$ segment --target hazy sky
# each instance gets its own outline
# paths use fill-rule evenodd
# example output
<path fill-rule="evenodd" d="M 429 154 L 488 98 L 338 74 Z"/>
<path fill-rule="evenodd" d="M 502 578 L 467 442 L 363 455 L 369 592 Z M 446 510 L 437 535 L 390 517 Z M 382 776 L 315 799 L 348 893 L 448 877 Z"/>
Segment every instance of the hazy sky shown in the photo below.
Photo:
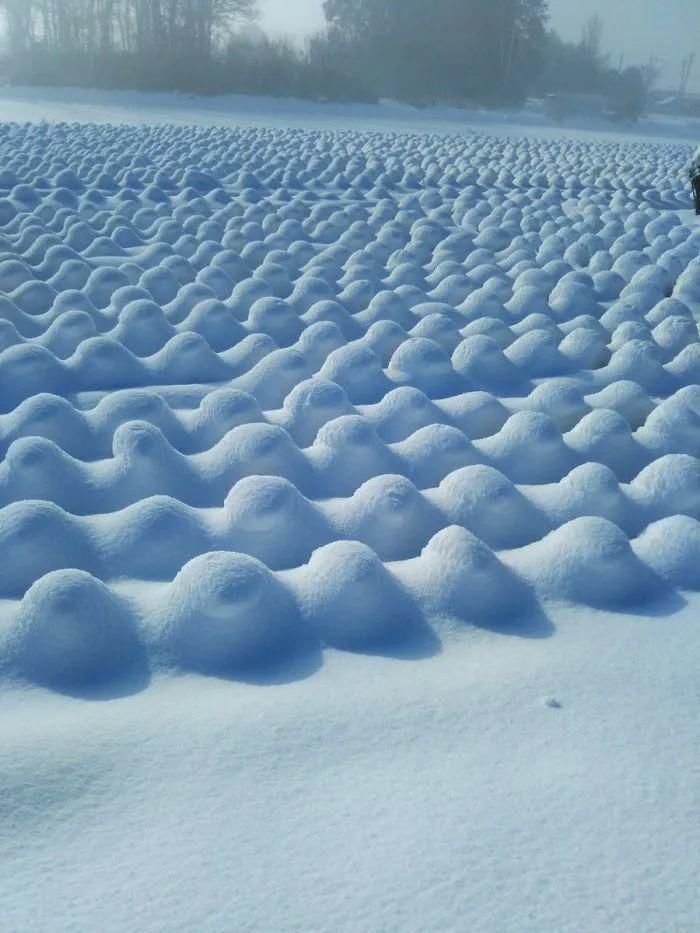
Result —
<path fill-rule="evenodd" d="M 259 5 L 261 12 L 260 24 L 265 30 L 300 36 L 306 35 L 323 27 L 324 23 L 322 8 L 322 0 L 259 0 Z"/>
<path fill-rule="evenodd" d="M 616 64 L 621 53 L 626 64 L 643 64 L 654 54 L 661 70 L 659 86 L 674 88 L 678 86 L 682 59 L 691 52 L 697 52 L 688 87 L 700 92 L 700 0 L 550 0 L 551 24 L 566 39 L 578 39 L 583 23 L 598 11 L 604 22 L 604 46 Z M 262 16 L 260 24 L 267 30 L 301 37 L 323 26 L 322 0 L 260 0 Z"/>

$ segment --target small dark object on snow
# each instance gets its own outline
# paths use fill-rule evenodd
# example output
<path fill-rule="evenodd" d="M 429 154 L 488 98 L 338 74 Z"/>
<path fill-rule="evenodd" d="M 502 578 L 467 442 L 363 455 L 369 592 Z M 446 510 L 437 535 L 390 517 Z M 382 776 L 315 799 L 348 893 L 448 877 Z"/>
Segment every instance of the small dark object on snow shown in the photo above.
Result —
<path fill-rule="evenodd" d="M 694 153 L 692 162 L 689 174 L 692 186 L 695 212 L 698 215 L 700 215 L 700 145 Z"/>

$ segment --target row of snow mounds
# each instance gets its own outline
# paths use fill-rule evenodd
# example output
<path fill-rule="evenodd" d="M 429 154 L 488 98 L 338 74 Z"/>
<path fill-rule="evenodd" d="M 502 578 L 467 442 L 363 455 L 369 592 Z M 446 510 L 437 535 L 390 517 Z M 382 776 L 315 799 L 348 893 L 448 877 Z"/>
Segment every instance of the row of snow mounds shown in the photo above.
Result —
<path fill-rule="evenodd" d="M 605 223 L 599 234 L 584 232 L 562 212 L 558 223 L 519 210 L 509 224 L 501 220 L 482 231 L 455 228 L 453 219 L 431 220 L 432 211 L 402 210 L 392 199 L 382 221 L 352 219 L 357 212 L 338 209 L 332 242 L 327 245 L 304 233 L 297 221 L 282 221 L 277 231 L 264 237 L 262 226 L 251 221 L 234 230 L 234 218 L 215 230 L 206 222 L 196 235 L 182 235 L 171 244 L 174 221 L 163 218 L 149 245 L 123 247 L 119 241 L 137 238 L 120 225 L 110 239 L 80 220 L 65 233 L 48 235 L 36 221 L 0 255 L 0 286 L 18 310 L 30 317 L 24 327 L 42 323 L 62 292 L 75 290 L 76 298 L 95 311 L 97 323 L 114 316 L 115 293 L 127 286 L 164 305 L 173 302 L 182 286 L 194 284 L 232 302 L 241 313 L 256 295 L 290 298 L 299 306 L 317 291 L 319 298 L 343 296 L 353 305 L 363 296 L 356 283 L 362 282 L 364 292 L 400 288 L 422 291 L 431 300 L 447 300 L 457 305 L 485 284 L 506 301 L 525 284 L 545 297 L 566 274 L 562 287 L 570 280 L 587 288 L 576 299 L 595 309 L 596 302 L 616 299 L 623 291 L 648 307 L 676 286 L 694 301 L 697 282 L 697 234 L 670 212 L 662 212 L 649 226 L 674 217 L 677 224 L 665 235 L 621 233 L 617 239 Z M 78 229 L 90 244 L 79 251 L 69 245 Z M 519 234 L 531 216 L 538 229 Z M 279 223 L 278 212 L 271 207 L 269 216 Z M 34 238 L 23 256 L 20 245 Z M 545 233 L 551 223 L 557 232 Z"/>
<path fill-rule="evenodd" d="M 636 269 L 666 255 L 682 259 L 694 238 L 693 227 L 682 223 L 677 213 L 645 205 L 630 212 L 632 206 L 596 197 L 582 217 L 573 212 L 570 199 L 558 198 L 544 210 L 538 192 L 513 195 L 472 186 L 458 194 L 441 190 L 431 194 L 394 195 L 363 203 L 335 195 L 315 203 L 301 193 L 282 203 L 270 197 L 245 208 L 237 201 L 221 207 L 200 199 L 183 205 L 161 205 L 156 209 L 139 207 L 137 201 L 115 206 L 106 200 L 102 210 L 62 207 L 57 210 L 49 202 L 23 214 L 17 225 L 5 225 L 0 241 L 2 286 L 9 291 L 28 283 L 43 283 L 47 288 L 68 278 L 85 286 L 92 270 L 103 267 L 107 258 L 127 260 L 132 275 L 139 269 L 149 283 L 163 292 L 179 279 L 192 280 L 215 256 L 229 253 L 223 271 L 240 276 L 273 262 L 279 274 L 275 285 L 284 283 L 284 270 L 293 278 L 307 266 L 340 269 L 349 275 L 360 261 L 376 273 L 390 274 L 412 259 L 418 262 L 413 275 L 431 282 L 442 263 L 466 261 L 469 245 L 476 252 L 472 267 L 487 260 L 506 272 L 528 260 L 540 266 L 556 261 L 579 267 L 591 265 L 591 272 L 614 272 L 628 280 Z M 109 279 L 90 282 L 90 293 L 101 303 L 110 289 Z M 159 261 L 167 263 L 161 277 L 153 272 Z M 636 226 L 629 226 L 630 216 L 639 218 Z"/>
<path fill-rule="evenodd" d="M 631 542 L 616 525 L 600 517 L 579 517 L 530 545 L 498 555 L 465 527 L 449 526 L 438 531 L 415 558 L 384 563 L 371 547 L 355 540 L 337 540 L 316 549 L 304 566 L 275 573 L 254 557 L 226 550 L 204 553 L 187 562 L 170 583 L 160 586 L 156 598 L 128 598 L 83 569 L 64 569 L 50 572 L 35 582 L 12 611 L 0 645 L 0 664 L 5 673 L 54 690 L 81 695 L 135 690 L 144 685 L 151 670 L 177 669 L 249 680 L 280 672 L 314 669 L 323 646 L 350 651 L 393 653 L 436 651 L 444 623 L 467 623 L 498 631 L 516 632 L 522 624 L 545 634 L 549 625 L 540 601 L 555 599 L 609 609 L 648 608 L 655 600 L 677 597 L 676 587 L 700 589 L 700 522 L 688 516 L 671 516 L 649 526 L 642 535 Z"/>
<path fill-rule="evenodd" d="M 244 425 L 267 424 L 283 428 L 300 449 L 313 445 L 322 427 L 343 416 L 360 416 L 385 444 L 403 441 L 420 429 L 442 424 L 462 432 L 469 441 L 484 440 L 500 432 L 514 413 L 533 412 L 547 416 L 583 456 L 593 426 L 601 448 L 606 444 L 610 456 L 617 456 L 613 435 L 618 434 L 617 448 L 627 447 L 639 461 L 667 453 L 696 452 L 700 428 L 700 387 L 688 385 L 660 403 L 655 401 L 633 380 L 618 380 L 601 390 L 586 394 L 571 379 L 549 379 L 540 383 L 528 396 L 501 399 L 483 390 L 435 400 L 419 389 L 407 386 L 392 389 L 376 404 L 352 405 L 346 392 L 336 383 L 315 376 L 296 385 L 279 409 L 263 410 L 251 395 L 234 388 L 196 390 L 192 408 L 173 407 L 155 390 L 134 389 L 107 393 L 95 406 L 84 411 L 58 395 L 36 394 L 0 418 L 0 456 L 4 459 L 14 442 L 32 437 L 49 439 L 77 461 L 107 460 L 115 452 L 114 435 L 121 426 L 132 421 L 146 422 L 160 431 L 168 445 L 181 454 L 203 453 L 219 444 L 229 432 Z"/>
<path fill-rule="evenodd" d="M 561 324 L 539 311 L 511 324 L 496 316 L 481 316 L 463 324 L 458 311 L 445 303 L 430 302 L 415 306 L 403 319 L 408 330 L 390 317 L 380 317 L 382 301 L 369 308 L 369 315 L 350 316 L 337 301 L 316 302 L 308 312 L 298 317 L 283 299 L 263 298 L 255 302 L 247 321 L 240 323 L 227 305 L 214 299 L 200 303 L 180 325 L 171 325 L 155 302 L 135 300 L 125 306 L 114 329 L 97 337 L 90 316 L 78 310 L 63 312 L 40 338 L 23 339 L 9 320 L 0 320 L 0 411 L 7 412 L 30 396 L 47 391 L 63 396 L 78 391 L 130 388 L 177 383 L 225 382 L 239 377 L 267 408 L 281 403 L 300 376 L 291 361 L 303 366 L 308 376 L 320 373 L 343 386 L 356 404 L 377 401 L 396 384 L 412 385 L 439 399 L 475 388 L 512 395 L 527 394 L 536 379 L 565 376 L 591 380 L 601 386 L 620 379 L 633 379 L 658 396 L 698 381 L 698 329 L 688 308 L 671 298 L 646 318 L 636 319 L 624 301 L 614 303 L 600 320 L 583 314 Z M 395 312 L 402 306 L 386 301 Z"/>
<path fill-rule="evenodd" d="M 435 534 L 448 526 L 461 526 L 492 548 L 509 549 L 533 544 L 556 529 L 584 516 L 596 516 L 613 522 L 625 533 L 633 537 L 655 522 L 678 515 L 700 519 L 700 460 L 688 455 L 666 455 L 648 466 L 629 484 L 621 484 L 609 468 L 591 461 L 577 466 L 556 483 L 516 484 L 492 465 L 474 464 L 451 471 L 436 486 L 420 489 L 404 475 L 383 473 L 365 481 L 350 496 L 325 499 L 306 498 L 295 483 L 285 477 L 252 475 L 239 480 L 225 498 L 223 507 L 195 508 L 175 496 L 142 497 L 135 503 L 107 514 L 96 514 L 100 497 L 93 497 L 88 514 L 76 515 L 46 500 L 22 500 L 0 509 L 0 552 L 4 553 L 0 598 L 20 598 L 35 581 L 54 569 L 80 568 L 106 581 L 117 579 L 170 580 L 185 562 L 208 551 L 227 550 L 255 557 L 274 570 L 286 570 L 305 564 L 316 549 L 339 540 L 354 540 L 370 546 L 383 561 L 415 558 Z"/>
<path fill-rule="evenodd" d="M 369 480 L 386 475 L 401 475 L 420 489 L 431 488 L 458 468 L 479 465 L 495 468 L 516 484 L 545 484 L 560 481 L 576 467 L 592 462 L 603 465 L 618 482 L 630 482 L 667 457 L 696 458 L 698 451 L 699 423 L 696 386 L 692 394 L 680 393 L 657 408 L 643 427 L 632 433 L 628 421 L 617 412 L 603 408 L 586 414 L 571 431 L 562 433 L 552 418 L 538 411 L 523 410 L 511 415 L 497 433 L 473 440 L 450 424 L 431 423 L 412 432 L 403 440 L 386 442 L 367 418 L 351 414 L 336 417 L 321 426 L 312 445 L 301 448 L 281 425 L 261 422 L 231 428 L 213 447 L 196 454 L 183 454 L 172 446 L 158 427 L 146 421 L 130 420 L 119 425 L 113 435 L 113 457 L 91 461 L 77 459 L 47 438 L 29 436 L 13 441 L 0 465 L 0 507 L 25 499 L 46 499 L 77 515 L 117 511 L 153 495 L 166 495 L 198 508 L 219 508 L 237 482 L 249 476 L 275 476 L 285 478 L 310 500 L 350 496 Z"/>
<path fill-rule="evenodd" d="M 450 328 L 429 320 L 421 331 L 433 336 L 412 336 L 395 327 L 378 324 L 359 340 L 346 342 L 336 324 L 326 321 L 307 327 L 294 345 L 280 349 L 268 334 L 250 334 L 228 350 L 216 352 L 200 334 L 189 330 L 168 339 L 164 346 L 148 357 L 139 357 L 115 337 L 93 337 L 83 341 L 73 355 L 64 360 L 45 347 L 23 344 L 0 351 L 0 413 L 7 414 L 27 399 L 46 393 L 69 398 L 77 393 L 171 385 L 226 385 L 250 394 L 262 408 L 279 408 L 298 383 L 317 375 L 340 386 L 353 405 L 377 403 L 399 386 L 416 388 L 436 400 L 478 390 L 506 396 L 529 395 L 542 378 L 569 377 L 584 391 L 601 390 L 619 381 L 635 381 L 649 394 L 663 397 L 700 382 L 700 344 L 695 326 L 686 321 L 659 324 L 659 339 L 668 338 L 665 351 L 634 329 L 619 338 L 624 341 L 611 352 L 591 330 L 574 329 L 557 344 L 551 333 L 541 327 L 525 333 L 503 349 L 496 337 L 476 331 L 466 337 L 455 331 L 456 346 L 452 349 Z"/>
<path fill-rule="evenodd" d="M 174 159 L 162 156 L 163 136 L 150 129 L 156 154 L 145 156 L 146 144 L 131 158 L 148 163 L 123 172 L 115 164 L 95 158 L 93 168 L 75 165 L 80 173 L 113 179 L 78 196 L 68 187 L 55 188 L 40 170 L 60 182 L 66 171 L 46 154 L 37 167 L 22 154 L 23 183 L 9 187 L 17 178 L 10 169 L 0 174 L 10 195 L 0 205 L 6 220 L 0 247 L 0 288 L 9 293 L 22 286 L 44 284 L 44 290 L 31 289 L 31 305 L 43 306 L 56 276 L 57 290 L 85 286 L 92 272 L 106 260 L 120 260 L 134 285 L 144 276 L 161 302 L 174 283 L 207 273 L 216 287 L 224 287 L 232 272 L 235 279 L 267 264 L 266 276 L 276 290 L 290 289 L 295 275 L 311 260 L 319 270 L 338 267 L 342 276 L 359 273 L 350 266 L 367 266 L 365 278 L 383 273 L 402 285 L 425 280 L 448 262 L 462 264 L 466 257 L 517 272 L 559 263 L 603 274 L 601 289 L 614 288 L 619 275 L 627 282 L 640 266 L 658 262 L 677 277 L 694 255 L 691 231 L 674 212 L 686 199 L 680 183 L 686 154 L 682 147 L 665 153 L 675 168 L 662 184 L 677 184 L 667 210 L 654 204 L 664 200 L 663 192 L 602 184 L 601 190 L 585 184 L 586 151 L 550 143 L 551 157 L 571 156 L 569 188 L 540 173 L 519 180 L 510 169 L 513 159 L 543 159 L 542 146 L 531 140 L 518 155 L 498 140 L 451 141 L 446 155 L 418 157 L 426 142 L 417 138 L 395 141 L 394 170 L 373 190 L 332 185 L 320 172 L 321 192 L 288 178 L 277 190 L 243 169 L 251 188 L 241 188 L 241 174 L 218 154 L 217 176 L 182 165 L 195 159 L 217 162 L 217 152 L 181 146 L 173 179 L 155 165 L 162 160 L 171 168 Z M 357 156 L 347 144 L 325 140 L 338 163 L 354 176 Z M 100 304 L 112 286 L 108 279 L 91 282 L 89 294 Z M 506 161 L 500 172 L 478 172 L 473 163 Z M 386 147 L 369 135 L 362 141 L 366 156 Z M 154 175 L 154 184 L 128 187 L 137 173 Z M 19 160 L 15 139 L 2 150 L 11 164 Z M 251 157 L 255 163 L 273 161 L 262 146 Z M 212 270 L 208 268 L 217 253 L 227 253 L 226 262 Z M 294 157 L 299 158 L 299 135 L 289 134 Z M 240 134 L 228 131 L 228 148 L 240 145 Z M 78 139 L 91 134 L 80 127 L 71 129 Z M 65 139 L 57 139 L 65 157 Z M 597 182 L 605 177 L 597 165 Z M 306 142 L 320 150 L 319 140 Z M 319 169 L 317 157 L 307 161 Z"/>
<path fill-rule="evenodd" d="M 380 224 L 355 220 L 340 211 L 331 245 L 297 238 L 291 230 L 268 235 L 265 242 L 252 239 L 261 232 L 254 223 L 246 223 L 240 232 L 204 231 L 217 240 L 184 235 L 173 244 L 157 241 L 143 247 L 127 249 L 81 224 L 94 246 L 78 252 L 33 228 L 27 231 L 38 238 L 31 251 L 46 250 L 34 267 L 18 258 L 17 246 L 0 253 L 0 286 L 14 307 L 25 330 L 50 321 L 50 311 L 62 293 L 73 290 L 77 300 L 93 311 L 97 326 L 112 320 L 123 297 L 114 295 L 124 288 L 138 288 L 140 295 L 166 305 L 174 302 L 183 286 L 196 284 L 203 294 L 229 301 L 243 315 L 256 296 L 286 298 L 305 311 L 311 300 L 338 297 L 351 309 L 383 289 L 407 291 L 458 305 L 477 290 L 489 286 L 470 303 L 490 293 L 506 302 L 523 286 L 531 287 L 530 301 L 545 299 L 562 277 L 560 293 L 570 280 L 582 286 L 575 298 L 584 311 L 624 294 L 635 297 L 643 311 L 672 291 L 676 282 L 680 299 L 686 291 L 691 301 L 697 300 L 697 234 L 683 224 L 648 244 L 642 236 L 624 234 L 617 240 L 575 229 L 563 214 L 556 234 L 543 234 L 549 221 L 534 217 L 539 229 L 525 234 L 508 233 L 507 248 L 477 246 L 479 241 L 490 239 L 485 232 L 456 232 L 450 223 L 433 222 L 421 211 L 398 212 L 409 217 L 387 220 Z M 527 215 L 513 219 L 513 228 L 526 225 Z M 501 242 L 503 223 L 492 229 Z M 557 298 L 562 311 L 571 295 Z M 63 239 L 70 242 L 72 229 Z"/>
<path fill-rule="evenodd" d="M 678 298 L 663 297 L 660 289 L 644 304 L 643 281 L 633 293 L 623 289 L 620 298 L 606 306 L 595 297 L 593 279 L 584 272 L 566 273 L 548 295 L 531 284 L 514 289 L 496 275 L 461 301 L 461 283 L 453 283 L 459 294 L 440 298 L 412 287 L 391 289 L 358 279 L 338 294 L 314 275 L 303 274 L 288 299 L 262 293 L 271 290 L 250 278 L 234 288 L 232 297 L 224 302 L 207 286 L 197 282 L 182 286 L 171 303 L 160 305 L 144 287 L 123 285 L 115 292 L 108 310 L 98 310 L 82 292 L 68 289 L 59 296 L 40 324 L 8 298 L 0 300 L 0 351 L 22 345 L 47 349 L 63 360 L 76 352 L 84 343 L 99 336 L 118 341 L 140 358 L 159 351 L 176 335 L 192 332 L 202 337 L 214 351 L 227 351 L 251 335 L 269 336 L 272 347 L 287 348 L 298 342 L 304 331 L 318 324 L 335 325 L 339 344 L 361 340 L 381 353 L 412 336 L 424 336 L 453 351 L 462 336 L 481 335 L 491 337 L 504 349 L 519 340 L 521 349 L 513 348 L 517 360 L 522 356 L 527 336 L 535 331 L 563 355 L 549 367 L 600 367 L 615 349 L 632 339 L 649 342 L 665 360 L 698 337 L 691 308 Z"/>
<path fill-rule="evenodd" d="M 16 190 L 21 184 L 36 190 L 66 189 L 75 193 L 96 190 L 111 194 L 130 187 L 142 190 L 150 185 L 167 193 L 192 188 L 205 194 L 227 184 L 241 191 L 269 188 L 282 181 L 285 190 L 316 185 L 326 190 L 345 185 L 366 192 L 379 183 L 394 188 L 403 184 L 408 190 L 428 189 L 447 182 L 461 188 L 470 184 L 530 189 L 592 188 L 612 193 L 633 190 L 642 178 L 651 190 L 678 185 L 683 179 L 683 159 L 689 147 L 680 145 L 588 143 L 582 141 L 492 138 L 485 143 L 481 137 L 311 131 L 280 129 L 163 126 L 147 127 L 62 124 L 39 126 L 5 124 L 0 131 L 0 147 L 4 167 L 0 175 L 0 189 L 24 205 L 32 191 Z"/>
<path fill-rule="evenodd" d="M 597 301 L 610 301 L 623 293 L 634 296 L 644 310 L 677 287 L 678 297 L 697 301 L 697 233 L 670 211 L 640 210 L 645 229 L 626 233 L 621 220 L 603 220 L 612 210 L 585 221 L 573 221 L 560 205 L 556 223 L 546 211 L 491 207 L 486 228 L 458 225 L 450 212 L 439 219 L 419 204 L 406 210 L 391 197 L 375 217 L 353 203 L 352 210 L 334 203 L 332 218 L 307 231 L 308 221 L 282 219 L 275 205 L 259 205 L 255 215 L 274 230 L 266 235 L 263 225 L 245 216 L 204 220 L 190 235 L 166 212 L 146 237 L 122 224 L 106 235 L 116 216 L 105 210 L 111 221 L 105 231 L 73 214 L 54 232 L 28 214 L 26 229 L 0 251 L 0 286 L 18 310 L 30 317 L 23 325 L 28 329 L 50 319 L 49 313 L 61 292 L 78 291 L 87 306 L 106 313 L 96 315 L 96 324 L 114 318 L 113 295 L 127 286 L 164 305 L 174 301 L 182 286 L 195 284 L 235 304 L 239 312 L 245 312 L 247 293 L 294 299 L 297 304 L 308 302 L 309 291 L 324 299 L 343 295 L 351 304 L 383 288 L 419 290 L 433 300 L 446 300 L 456 305 L 486 284 L 505 301 L 526 284 L 545 297 L 566 274 L 588 291 L 579 290 L 577 301 L 594 309 Z M 298 212 L 302 217 L 310 207 L 303 201 Z M 317 229 L 331 224 L 325 236 Z M 452 200 L 442 206 L 453 212 Z M 473 195 L 479 204 L 483 191 Z"/>

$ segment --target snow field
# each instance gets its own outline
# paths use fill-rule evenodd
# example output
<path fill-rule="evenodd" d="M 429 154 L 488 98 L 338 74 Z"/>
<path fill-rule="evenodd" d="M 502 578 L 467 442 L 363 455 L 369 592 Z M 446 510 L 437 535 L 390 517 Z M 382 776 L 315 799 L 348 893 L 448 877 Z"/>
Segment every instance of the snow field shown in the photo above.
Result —
<path fill-rule="evenodd" d="M 547 606 L 560 601 L 605 609 L 644 610 L 655 600 L 678 601 L 678 589 L 700 589 L 700 349 L 700 229 L 682 221 L 688 146 L 261 129 L 3 124 L 0 131 L 0 665 L 6 676 L 77 695 L 141 690 L 153 670 L 188 670 L 247 680 L 322 662 L 322 648 L 413 655 L 436 652 L 449 629 L 466 623 L 497 631 L 548 630 Z"/>

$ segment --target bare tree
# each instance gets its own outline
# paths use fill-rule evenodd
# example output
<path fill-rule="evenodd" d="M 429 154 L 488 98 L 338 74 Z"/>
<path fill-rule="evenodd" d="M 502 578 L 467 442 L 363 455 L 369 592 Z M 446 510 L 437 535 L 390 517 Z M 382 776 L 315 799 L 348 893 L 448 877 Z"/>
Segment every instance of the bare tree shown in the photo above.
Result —
<path fill-rule="evenodd" d="M 602 62 L 604 58 L 602 50 L 603 24 L 602 18 L 596 13 L 587 20 L 582 29 L 580 45 L 592 61 Z"/>
<path fill-rule="evenodd" d="M 48 49 L 64 53 L 79 50 L 91 53 L 106 53 L 117 49 L 142 54 L 187 55 L 209 56 L 217 44 L 226 38 L 235 24 L 255 16 L 256 0 L 0 0 L 0 9 L 5 15 L 10 49 L 16 53 L 38 42 Z"/>

